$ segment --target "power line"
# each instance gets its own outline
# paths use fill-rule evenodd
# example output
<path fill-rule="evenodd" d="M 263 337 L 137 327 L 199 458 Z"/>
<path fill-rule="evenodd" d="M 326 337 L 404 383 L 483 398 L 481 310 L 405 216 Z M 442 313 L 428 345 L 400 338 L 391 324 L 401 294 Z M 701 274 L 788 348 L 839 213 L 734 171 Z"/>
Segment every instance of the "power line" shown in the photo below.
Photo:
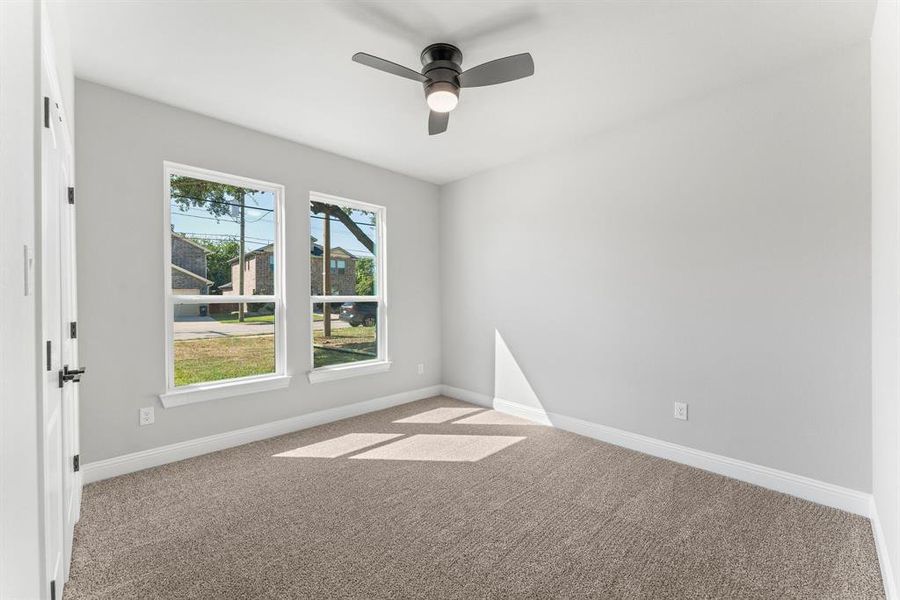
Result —
<path fill-rule="evenodd" d="M 199 203 L 210 203 L 227 205 L 271 212 L 274 212 L 274 209 L 268 209 L 257 206 L 249 206 L 245 204 L 208 199 L 197 198 L 186 196 L 178 196 L 170 196 L 170 198 L 175 198 L 187 200 L 192 200 Z"/>
<path fill-rule="evenodd" d="M 238 241 L 239 237 L 229 234 L 215 234 L 184 232 L 176 232 L 183 236 L 198 239 L 207 239 L 219 241 Z M 272 243 L 274 240 L 263 238 L 252 237 L 245 236 L 245 241 L 248 241 L 252 243 Z"/>
<path fill-rule="evenodd" d="M 350 221 L 360 226 L 375 227 L 376 225 L 372 223 L 367 223 L 354 221 Z M 323 220 L 326 218 L 323 216 L 319 216 L 311 214 L 310 215 L 311 220 L 312 219 L 316 219 Z"/>
<path fill-rule="evenodd" d="M 183 236 L 189 236 L 205 238 L 216 238 L 221 239 L 238 241 L 239 238 L 240 237 L 234 234 L 212 233 L 188 232 L 176 232 Z M 252 239 L 250 238 L 246 238 L 246 235 L 244 239 Z"/>
<path fill-rule="evenodd" d="M 178 210 L 177 214 L 188 214 L 194 210 L 205 211 L 201 207 L 191 206 L 185 210 L 183 206 L 173 202 L 170 207 L 179 209 Z M 244 207 L 248 211 L 259 211 L 263 213 L 259 218 L 259 219 L 272 217 L 273 210 L 255 207 Z M 224 213 L 216 216 L 223 217 L 227 216 L 231 218 L 236 217 L 230 213 Z"/>
<path fill-rule="evenodd" d="M 184 212 L 180 212 L 175 215 L 176 216 L 199 219 L 216 221 L 218 223 L 222 222 L 222 218 L 213 217 L 209 217 L 200 215 L 191 214 Z M 254 223 L 259 222 L 263 218 L 269 215 L 264 215 L 264 216 L 254 220 L 248 221 L 245 218 L 245 222 L 250 223 Z"/>
<path fill-rule="evenodd" d="M 180 213 L 177 216 L 207 220 L 216 221 L 217 223 L 221 222 L 222 218 L 211 217 L 207 217 L 199 215 L 195 215 L 184 213 Z"/>

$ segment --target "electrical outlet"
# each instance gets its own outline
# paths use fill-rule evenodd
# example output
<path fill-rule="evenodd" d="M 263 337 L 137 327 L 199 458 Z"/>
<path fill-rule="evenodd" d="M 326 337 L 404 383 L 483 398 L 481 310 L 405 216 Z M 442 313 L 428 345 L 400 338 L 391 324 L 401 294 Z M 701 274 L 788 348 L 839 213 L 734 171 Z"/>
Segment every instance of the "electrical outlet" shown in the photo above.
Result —
<path fill-rule="evenodd" d="M 150 425 L 155 422 L 154 409 L 153 407 L 146 407 L 139 410 L 139 425 L 142 426 Z"/>
<path fill-rule="evenodd" d="M 673 418 L 681 420 L 688 420 L 688 404 L 681 402 L 674 402 L 674 411 Z"/>
<path fill-rule="evenodd" d="M 419 363 L 417 366 L 417 371 L 419 375 L 425 374 L 424 373 L 424 365 L 423 363 Z"/>

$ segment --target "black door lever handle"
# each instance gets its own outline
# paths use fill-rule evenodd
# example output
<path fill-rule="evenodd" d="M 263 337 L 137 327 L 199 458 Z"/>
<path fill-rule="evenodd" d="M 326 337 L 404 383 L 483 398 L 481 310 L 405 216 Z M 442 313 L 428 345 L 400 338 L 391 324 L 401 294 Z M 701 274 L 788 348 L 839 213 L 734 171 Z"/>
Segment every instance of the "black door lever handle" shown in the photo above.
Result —
<path fill-rule="evenodd" d="M 80 376 L 86 372 L 86 368 L 83 367 L 78 369 L 69 369 L 68 365 L 64 365 L 63 369 L 59 371 L 59 386 L 61 389 L 66 381 L 71 381 L 75 383 L 80 382 Z"/>

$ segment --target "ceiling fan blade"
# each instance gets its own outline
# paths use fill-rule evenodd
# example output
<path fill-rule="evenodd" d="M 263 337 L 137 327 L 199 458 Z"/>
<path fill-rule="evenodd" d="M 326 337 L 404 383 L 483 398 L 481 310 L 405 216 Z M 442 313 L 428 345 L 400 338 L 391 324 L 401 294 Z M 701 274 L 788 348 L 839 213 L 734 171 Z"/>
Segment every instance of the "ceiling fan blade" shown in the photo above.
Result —
<path fill-rule="evenodd" d="M 450 112 L 443 112 L 430 111 L 429 115 L 428 126 L 429 135 L 436 135 L 445 132 L 448 126 Z"/>
<path fill-rule="evenodd" d="M 353 55 L 352 60 L 358 63 L 395 75 L 423 83 L 429 79 L 418 72 L 406 67 L 366 53 L 359 52 Z"/>
<path fill-rule="evenodd" d="M 459 75 L 460 86 L 465 88 L 485 86 L 503 83 L 534 75 L 534 65 L 532 57 L 528 52 L 491 61 L 474 67 L 465 71 Z"/>

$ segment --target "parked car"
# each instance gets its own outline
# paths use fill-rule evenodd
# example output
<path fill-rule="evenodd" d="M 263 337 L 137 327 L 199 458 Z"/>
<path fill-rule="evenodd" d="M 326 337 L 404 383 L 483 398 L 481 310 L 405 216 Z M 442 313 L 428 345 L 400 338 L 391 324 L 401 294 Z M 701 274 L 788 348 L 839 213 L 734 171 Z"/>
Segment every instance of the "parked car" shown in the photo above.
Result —
<path fill-rule="evenodd" d="M 328 303 L 329 308 L 332 315 L 339 315 L 341 311 L 343 304 L 341 303 Z M 317 303 L 313 305 L 313 313 L 321 315 L 323 314 L 324 303 Z"/>
<path fill-rule="evenodd" d="M 341 305 L 340 319 L 347 322 L 352 326 L 356 327 L 362 325 L 369 327 L 376 325 L 377 315 L 377 303 L 373 302 L 348 302 Z"/>

